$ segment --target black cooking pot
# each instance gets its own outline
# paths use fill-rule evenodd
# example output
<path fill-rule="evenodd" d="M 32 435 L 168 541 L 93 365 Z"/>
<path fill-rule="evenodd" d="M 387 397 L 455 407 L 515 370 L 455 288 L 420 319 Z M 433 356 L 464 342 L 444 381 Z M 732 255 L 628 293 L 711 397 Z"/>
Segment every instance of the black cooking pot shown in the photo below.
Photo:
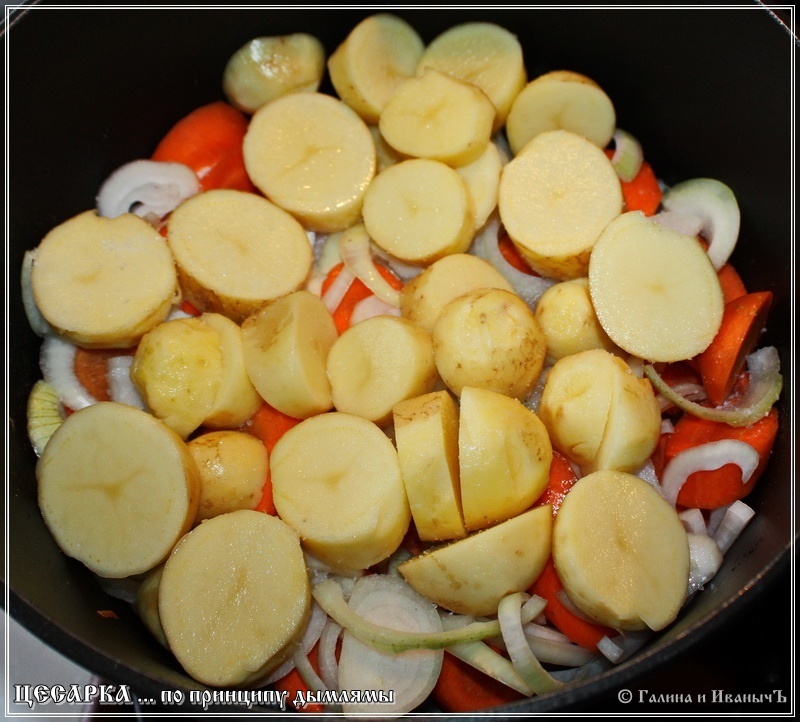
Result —
<path fill-rule="evenodd" d="M 736 663 L 752 669 L 751 687 L 723 692 L 762 694 L 785 682 L 780 675 L 788 668 L 789 615 L 788 584 L 794 542 L 791 441 L 791 272 L 793 184 L 793 63 L 797 50 L 796 40 L 776 15 L 755 2 L 733 9 L 691 9 L 679 5 L 654 9 L 471 9 L 391 10 L 409 21 L 427 41 L 457 22 L 479 19 L 495 21 L 517 34 L 523 43 L 529 78 L 553 69 L 574 69 L 595 79 L 614 101 L 620 125 L 641 140 L 648 160 L 667 184 L 707 175 L 733 187 L 743 212 L 740 242 L 732 259 L 751 290 L 772 290 L 775 299 L 763 344 L 777 346 L 786 380 L 779 408 L 781 429 L 768 470 L 747 501 L 757 514 L 727 556 L 719 575 L 686 608 L 677 621 L 633 659 L 587 682 L 506 708 L 512 713 L 566 710 L 664 712 L 656 699 L 641 705 L 640 688 L 689 695 L 689 700 L 673 699 L 681 712 L 703 709 L 696 692 L 706 691 L 708 703 L 725 678 L 714 677 L 716 666 L 695 691 L 655 684 L 691 664 L 696 655 L 734 648 L 740 653 Z M 360 18 L 377 10 L 300 8 L 72 9 L 40 3 L 13 15 L 6 29 L 9 132 L 7 234 L 10 267 L 7 508 L 7 611 L 52 647 L 111 682 L 125 684 L 142 697 L 160 701 L 162 691 L 201 689 L 150 636 L 127 605 L 106 594 L 87 570 L 61 553 L 45 527 L 36 503 L 35 457 L 26 438 L 26 398 L 38 377 L 38 339 L 26 325 L 18 280 L 24 250 L 34 248 L 51 227 L 92 206 L 100 182 L 123 162 L 148 156 L 169 126 L 196 107 L 221 98 L 221 71 L 230 55 L 252 37 L 303 31 L 317 35 L 331 53 Z M 784 631 L 775 638 L 775 653 L 766 659 L 747 658 L 748 646 L 775 629 Z M 632 706 L 614 703 L 621 688 L 635 690 Z M 715 710 L 729 711 L 721 697 Z M 111 609 L 117 618 L 97 614 Z"/>

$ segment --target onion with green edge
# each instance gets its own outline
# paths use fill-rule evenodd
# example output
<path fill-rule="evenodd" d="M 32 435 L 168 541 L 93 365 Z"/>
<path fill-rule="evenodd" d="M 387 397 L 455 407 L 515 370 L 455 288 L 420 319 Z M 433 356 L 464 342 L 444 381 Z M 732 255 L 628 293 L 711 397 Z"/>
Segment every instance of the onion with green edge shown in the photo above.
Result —
<path fill-rule="evenodd" d="M 374 263 L 371 252 L 370 239 L 363 225 L 359 224 L 345 231 L 339 240 L 339 248 L 344 265 L 356 277 L 379 299 L 394 307 L 400 307 L 400 292 L 392 287 L 389 283 L 380 273 Z"/>
<path fill-rule="evenodd" d="M 727 261 L 736 246 L 740 227 L 740 212 L 736 198 L 732 190 L 722 182 L 708 178 L 697 178 L 684 181 L 668 189 L 662 199 L 662 205 L 665 210 L 699 218 L 703 224 L 699 232 L 708 242 L 708 255 L 715 269 L 719 270 Z"/>
<path fill-rule="evenodd" d="M 644 373 L 658 392 L 682 411 L 707 420 L 723 422 L 736 427 L 748 426 L 767 415 L 780 396 L 783 384 L 778 353 L 774 347 L 765 347 L 754 352 L 747 357 L 746 365 L 749 376 L 749 385 L 746 392 L 739 398 L 722 406 L 716 407 L 703 406 L 682 396 L 669 386 L 651 364 L 644 367 Z"/>
<path fill-rule="evenodd" d="M 58 427 L 63 423 L 65 416 L 63 408 L 55 390 L 46 380 L 38 380 L 33 386 L 29 395 L 27 406 L 27 430 L 30 441 L 36 455 L 40 456 L 49 440 Z"/>
<path fill-rule="evenodd" d="M 614 150 L 611 160 L 612 165 L 623 182 L 631 182 L 639 174 L 643 161 L 643 153 L 641 145 L 635 137 L 626 131 L 617 128 L 613 136 Z"/>

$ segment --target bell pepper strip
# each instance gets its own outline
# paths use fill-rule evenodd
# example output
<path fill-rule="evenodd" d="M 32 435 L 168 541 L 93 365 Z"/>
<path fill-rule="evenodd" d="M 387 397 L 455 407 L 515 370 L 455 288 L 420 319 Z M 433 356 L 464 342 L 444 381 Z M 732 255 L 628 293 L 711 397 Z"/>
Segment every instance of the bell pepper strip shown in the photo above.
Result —
<path fill-rule="evenodd" d="M 712 342 L 697 358 L 697 365 L 710 401 L 716 405 L 722 404 L 731 392 L 748 356 L 756 347 L 766 323 L 773 298 L 772 293 L 767 291 L 746 294 L 731 301 L 725 305 L 720 328 Z"/>
<path fill-rule="evenodd" d="M 552 558 L 550 558 L 539 576 L 528 591 L 546 600 L 547 604 L 544 609 L 544 614 L 548 621 L 573 642 L 594 652 L 598 651 L 597 644 L 606 636 L 611 637 L 615 635 L 615 631 L 602 625 L 595 624 L 579 617 L 562 604 L 558 597 L 563 587 L 559 578 Z"/>
<path fill-rule="evenodd" d="M 291 417 L 281 412 L 265 402 L 244 426 L 243 429 L 260 439 L 270 455 L 279 439 L 289 430 L 300 423 L 301 419 Z M 268 471 L 262 492 L 262 496 L 255 510 L 275 516 L 277 512 L 273 499 L 271 478 Z"/>
<path fill-rule="evenodd" d="M 337 331 L 341 334 L 350 327 L 350 321 L 356 306 L 359 302 L 374 294 L 362 281 L 356 278 L 351 284 L 341 301 L 332 314 Z M 403 286 L 403 282 L 387 268 L 381 264 L 377 263 L 375 265 L 380 274 L 388 281 L 393 288 L 401 290 Z M 322 297 L 345 265 L 340 263 L 330 269 L 322 284 L 321 293 Z"/>
<path fill-rule="evenodd" d="M 198 177 L 202 191 L 214 189 L 231 189 L 252 192 L 258 192 L 248 176 L 244 162 L 242 146 L 248 123 L 247 117 L 232 106 L 222 101 L 217 101 L 198 108 L 177 122 L 159 142 L 152 156 L 153 160 L 183 163 L 193 169 Z"/>
<path fill-rule="evenodd" d="M 451 713 L 477 712 L 524 699 L 524 695 L 454 656 L 445 650 L 440 675 L 432 693 L 433 698 L 444 712 Z"/>
<path fill-rule="evenodd" d="M 287 702 L 297 711 L 320 715 L 327 711 L 324 705 L 317 703 L 309 703 L 303 706 L 295 705 L 294 700 L 298 698 L 307 699 L 311 690 L 304 680 L 299 670 L 295 667 L 283 677 L 274 682 L 273 686 L 276 691 L 285 693 Z M 309 661 L 314 669 L 319 673 L 318 646 L 318 641 L 308 654 Z"/>
<path fill-rule="evenodd" d="M 548 504 L 552 505 L 553 517 L 557 514 L 558 510 L 566 495 L 578 479 L 576 472 L 566 457 L 554 450 L 546 488 L 534 505 L 539 506 Z"/>
<path fill-rule="evenodd" d="M 660 206 L 663 194 L 657 178 L 649 162 L 643 161 L 637 175 L 630 181 L 620 180 L 624 203 L 626 211 L 641 211 L 647 216 L 653 216 Z M 610 160 L 614 154 L 614 149 L 606 149 L 605 153 Z"/>
<path fill-rule="evenodd" d="M 715 509 L 727 506 L 749 494 L 766 467 L 779 427 L 778 412 L 774 407 L 766 416 L 748 427 L 733 427 L 723 422 L 712 421 L 685 414 L 679 419 L 671 433 L 664 435 L 663 466 L 658 472 L 661 479 L 664 467 L 681 451 L 706 443 L 728 439 L 745 442 L 753 447 L 759 454 L 758 465 L 748 481 L 743 484 L 741 469 L 734 464 L 727 464 L 715 470 L 695 472 L 688 477 L 677 496 L 677 505 L 686 508 Z"/>

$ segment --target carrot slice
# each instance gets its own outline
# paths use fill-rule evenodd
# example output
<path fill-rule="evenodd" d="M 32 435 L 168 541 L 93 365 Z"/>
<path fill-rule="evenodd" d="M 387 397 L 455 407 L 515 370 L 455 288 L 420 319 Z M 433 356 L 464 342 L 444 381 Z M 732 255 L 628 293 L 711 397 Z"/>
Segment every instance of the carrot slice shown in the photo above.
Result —
<path fill-rule="evenodd" d="M 727 439 L 742 441 L 754 447 L 759 455 L 760 461 L 755 471 L 746 484 L 742 483 L 741 470 L 736 464 L 728 464 L 716 470 L 695 472 L 688 477 L 677 497 L 678 505 L 687 508 L 713 509 L 729 505 L 750 493 L 767 464 L 779 427 L 778 412 L 774 407 L 767 416 L 747 427 L 733 427 L 722 422 L 711 421 L 685 414 L 675 425 L 674 432 L 664 435 L 664 465 L 682 451 L 705 443 Z"/>
<path fill-rule="evenodd" d="M 551 504 L 555 517 L 564 498 L 577 480 L 577 476 L 572 466 L 566 457 L 554 450 L 549 473 L 548 483 L 542 495 L 536 502 L 536 506 Z"/>
<path fill-rule="evenodd" d="M 311 703 L 303 707 L 295 706 L 293 702 L 299 692 L 302 693 L 302 697 L 305 698 L 311 690 L 305 682 L 297 669 L 293 668 L 288 674 L 276 681 L 273 686 L 277 692 L 285 692 L 287 701 L 296 709 L 302 712 L 316 714 L 323 714 L 326 710 L 323 704 Z M 313 668 L 319 673 L 318 648 L 318 642 L 311 650 L 308 655 L 309 660 Z"/>
<path fill-rule="evenodd" d="M 663 194 L 657 178 L 650 164 L 644 161 L 641 166 L 639 171 L 632 181 L 627 182 L 620 179 L 624 203 L 627 211 L 641 211 L 647 216 L 653 216 L 660 206 Z M 614 153 L 614 148 L 604 150 L 606 154 L 610 159 Z"/>
<path fill-rule="evenodd" d="M 718 276 L 723 296 L 724 302 L 727 303 L 747 294 L 746 288 L 739 274 L 730 263 L 725 263 L 718 272 Z"/>
<path fill-rule="evenodd" d="M 225 102 L 219 101 L 198 108 L 176 123 L 158 144 L 152 156 L 152 160 L 182 163 L 192 168 L 199 178 L 201 190 L 224 188 L 253 192 L 257 192 L 248 175 L 244 163 L 242 146 L 248 123 L 245 115 Z"/>
<path fill-rule="evenodd" d="M 298 424 L 301 420 L 284 414 L 265 402 L 243 428 L 261 440 L 270 455 L 279 439 L 289 430 Z M 278 515 L 273 500 L 271 477 L 268 472 L 262 492 L 262 497 L 255 509 L 271 515 Z"/>
<path fill-rule="evenodd" d="M 524 259 L 518 249 L 507 235 L 504 233 L 499 236 L 498 243 L 498 247 L 505 260 L 513 267 L 523 273 L 530 275 L 536 275 Z"/>
<path fill-rule="evenodd" d="M 522 694 L 478 670 L 449 653 L 445 651 L 440 675 L 432 694 L 442 711 L 452 713 L 459 713 L 485 710 L 525 698 Z"/>
<path fill-rule="evenodd" d="M 347 291 L 332 315 L 336 327 L 340 335 L 349 328 L 352 315 L 356 305 L 361 301 L 374 294 L 360 279 L 355 279 Z M 403 282 L 387 268 L 381 264 L 375 262 L 375 267 L 391 286 L 397 290 L 402 290 Z M 341 271 L 345 264 L 339 263 L 330 270 L 322 284 L 321 293 L 323 296 L 330 286 Z"/>
<path fill-rule="evenodd" d="M 772 293 L 767 291 L 747 294 L 734 299 L 725 305 L 720 329 L 708 348 L 697 357 L 697 364 L 710 401 L 716 405 L 722 404 L 728 396 L 745 364 L 746 358 L 756 347 L 767 320 L 772 301 Z"/>
<path fill-rule="evenodd" d="M 98 401 L 110 401 L 108 374 L 108 363 L 111 358 L 133 352 L 119 349 L 89 349 L 78 347 L 76 353 L 74 363 L 74 369 L 77 379 L 91 395 Z"/>
<path fill-rule="evenodd" d="M 585 620 L 575 614 L 562 604 L 558 597 L 559 593 L 563 588 L 554 565 L 552 557 L 545 566 L 544 570 L 531 587 L 530 592 L 539 596 L 547 601 L 544 613 L 549 622 L 573 642 L 587 649 L 597 652 L 597 645 L 604 636 L 615 636 L 614 630 Z"/>

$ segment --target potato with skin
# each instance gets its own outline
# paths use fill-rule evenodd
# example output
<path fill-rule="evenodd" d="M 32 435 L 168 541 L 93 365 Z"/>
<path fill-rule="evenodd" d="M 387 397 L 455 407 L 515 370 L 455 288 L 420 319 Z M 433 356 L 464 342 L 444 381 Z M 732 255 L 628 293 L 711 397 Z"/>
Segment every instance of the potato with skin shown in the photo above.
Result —
<path fill-rule="evenodd" d="M 442 310 L 433 328 L 433 338 L 436 366 L 443 381 L 458 396 L 466 386 L 483 388 L 518 399 L 526 397 L 534 387 L 542 369 L 546 353 L 546 339 L 533 313 L 520 297 L 506 290 L 490 288 L 480 288 L 462 295 L 449 302 Z"/>
<path fill-rule="evenodd" d="M 552 362 L 569 355 L 593 348 L 600 348 L 613 352 L 618 349 L 605 332 L 598 320 L 591 301 L 588 278 L 582 277 L 554 284 L 542 295 L 535 308 L 535 316 L 546 338 L 547 348 L 547 361 Z"/>
<path fill-rule="evenodd" d="M 438 541 L 465 537 L 467 533 L 462 516 L 458 458 L 458 437 L 459 415 L 458 407 L 450 393 L 444 389 L 397 403 L 393 410 L 395 440 L 404 484 L 418 536 L 424 541 Z"/>
<path fill-rule="evenodd" d="M 260 500 L 269 469 L 267 450 L 262 442 L 250 434 L 234 430 L 221 430 L 202 434 L 189 441 L 187 447 L 197 467 L 200 481 L 200 499 L 196 518 L 197 522 L 225 513 L 242 509 L 255 509 Z"/>
<path fill-rule="evenodd" d="M 562 358 L 549 370 L 539 406 L 539 414 L 547 429 L 554 446 L 587 473 L 600 469 L 612 469 L 630 472 L 639 469 L 654 451 L 662 427 L 660 409 L 649 381 L 637 377 L 622 359 L 603 349 L 592 349 Z"/>
<path fill-rule="evenodd" d="M 363 570 L 389 557 L 399 546 L 408 528 L 411 516 L 402 480 L 397 452 L 391 441 L 378 426 L 362 417 L 342 412 L 334 411 L 306 419 L 285 433 L 274 446 L 270 461 L 274 503 L 280 517 L 298 532 L 306 549 L 327 565 L 339 571 Z"/>
<path fill-rule="evenodd" d="M 513 292 L 511 284 L 487 261 L 467 253 L 454 253 L 446 256 L 436 261 L 423 271 L 405 284 L 401 292 L 401 312 L 403 316 L 430 333 L 443 308 L 452 300 L 470 291 L 485 288 L 497 288 Z"/>
<path fill-rule="evenodd" d="M 400 401 L 431 392 L 438 378 L 434 360 L 433 343 L 429 334 L 403 318 L 389 315 L 379 315 L 362 321 L 349 327 L 333 344 L 327 357 L 327 369 L 333 403 L 337 410 L 358 415 L 383 426 L 391 420 L 393 407 Z"/>
<path fill-rule="evenodd" d="M 281 412 L 296 418 L 303 418 L 327 411 L 333 407 L 330 384 L 326 370 L 327 356 L 338 335 L 333 319 L 320 298 L 307 291 L 298 291 L 266 305 L 248 317 L 242 325 L 244 360 L 248 375 L 262 398 Z"/>
<path fill-rule="evenodd" d="M 458 444 L 461 499 L 465 525 L 468 530 L 482 529 L 515 516 L 530 507 L 541 495 L 547 485 L 552 457 L 552 446 L 545 427 L 539 417 L 515 399 L 486 389 L 465 387 L 461 396 Z"/>
<path fill-rule="evenodd" d="M 240 510 L 214 517 L 197 526 L 180 541 L 164 566 L 158 593 L 159 618 L 170 649 L 186 672 L 201 683 L 216 687 L 256 684 L 292 654 L 306 627 L 311 601 L 308 573 L 298 535 L 282 519 L 253 510 Z"/>
<path fill-rule="evenodd" d="M 398 570 L 412 587 L 429 600 L 456 613 L 478 616 L 494 614 L 502 597 L 515 592 L 527 590 L 541 573 L 551 553 L 552 521 L 553 516 L 551 505 L 541 505 L 490 528 L 424 553 L 400 564 Z"/>

